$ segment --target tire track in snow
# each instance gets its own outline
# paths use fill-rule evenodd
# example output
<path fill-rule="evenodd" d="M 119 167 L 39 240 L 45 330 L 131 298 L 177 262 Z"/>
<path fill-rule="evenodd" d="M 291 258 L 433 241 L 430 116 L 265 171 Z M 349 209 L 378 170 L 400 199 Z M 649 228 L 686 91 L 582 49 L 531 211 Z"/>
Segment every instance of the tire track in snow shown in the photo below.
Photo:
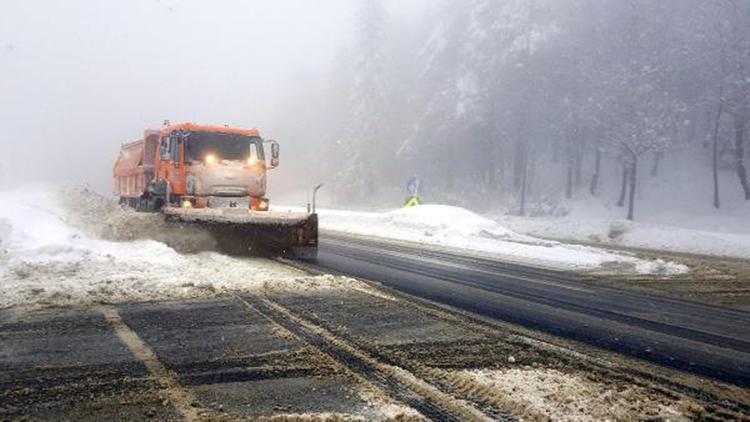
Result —
<path fill-rule="evenodd" d="M 192 405 L 197 402 L 190 392 L 181 386 L 176 375 L 164 366 L 158 359 L 155 353 L 123 320 L 116 308 L 108 306 L 101 306 L 100 310 L 115 331 L 117 335 L 129 349 L 135 357 L 146 367 L 148 371 L 162 387 L 168 396 L 170 402 L 175 408 L 186 420 L 191 421 L 200 420 L 200 415 L 197 408 Z"/>
<path fill-rule="evenodd" d="M 413 408 L 429 419 L 450 421 L 471 420 L 492 420 L 492 418 L 477 409 L 469 403 L 445 393 L 426 381 L 401 368 L 384 363 L 353 345 L 337 337 L 330 332 L 297 316 L 286 308 L 267 298 L 247 295 L 235 295 L 236 299 L 242 302 L 252 310 L 261 314 L 274 323 L 279 325 L 334 359 L 347 368 L 383 390 L 399 401 Z"/>

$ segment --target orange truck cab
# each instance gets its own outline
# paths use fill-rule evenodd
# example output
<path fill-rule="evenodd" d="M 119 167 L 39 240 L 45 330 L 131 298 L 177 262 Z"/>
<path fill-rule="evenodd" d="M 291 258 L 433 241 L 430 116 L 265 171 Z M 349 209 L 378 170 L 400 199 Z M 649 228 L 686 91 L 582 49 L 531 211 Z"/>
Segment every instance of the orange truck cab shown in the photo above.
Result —
<path fill-rule="evenodd" d="M 146 130 L 143 139 L 123 146 L 114 167 L 115 185 L 115 194 L 120 197 L 120 202 L 144 211 L 157 211 L 165 207 L 200 208 L 246 208 L 257 211 L 268 211 L 270 202 L 266 197 L 266 171 L 279 165 L 279 144 L 272 140 L 263 140 L 257 129 L 245 129 L 184 123 L 175 125 L 168 125 L 159 130 Z M 264 145 L 271 145 L 268 152 Z"/>

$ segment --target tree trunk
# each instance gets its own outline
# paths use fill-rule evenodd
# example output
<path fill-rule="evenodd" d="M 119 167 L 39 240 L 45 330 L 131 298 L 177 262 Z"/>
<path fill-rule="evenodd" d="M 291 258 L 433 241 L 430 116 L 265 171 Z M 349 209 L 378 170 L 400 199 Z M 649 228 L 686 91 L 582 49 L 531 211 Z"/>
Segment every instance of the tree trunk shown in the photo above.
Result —
<path fill-rule="evenodd" d="M 533 195 L 534 191 L 535 181 L 536 158 L 533 153 L 527 150 L 526 154 L 527 156 L 527 165 L 524 178 L 525 182 L 526 190 L 526 197 Z"/>
<path fill-rule="evenodd" d="M 516 191 L 520 189 L 522 184 L 523 174 L 525 165 L 524 148 L 524 143 L 518 139 L 515 143 L 513 153 L 514 157 L 513 164 L 513 186 Z"/>
<path fill-rule="evenodd" d="M 497 187 L 496 188 L 496 192 L 504 192 L 505 176 L 505 165 L 506 161 L 505 158 L 503 144 L 501 140 L 498 144 L 498 157 L 497 161 L 499 164 L 497 171 L 496 178 Z"/>
<path fill-rule="evenodd" d="M 521 190 L 520 209 L 520 215 L 523 216 L 525 215 L 525 207 L 527 188 L 527 182 L 528 164 L 526 159 L 524 161 L 522 172 Z"/>
<path fill-rule="evenodd" d="M 574 183 L 576 187 L 580 187 L 582 182 L 582 169 L 583 153 L 583 149 L 580 145 L 576 150 L 574 162 Z"/>
<path fill-rule="evenodd" d="M 566 182 L 565 195 L 567 199 L 571 199 L 573 195 L 574 172 L 575 148 L 574 144 L 576 141 L 575 129 L 567 130 L 566 137 L 565 153 L 566 167 L 565 169 L 566 173 Z"/>
<path fill-rule="evenodd" d="M 623 162 L 623 170 L 620 196 L 616 206 L 621 207 L 624 207 L 627 191 L 627 183 L 629 172 L 628 166 L 627 162 Z"/>
<path fill-rule="evenodd" d="M 573 173 L 574 175 L 573 160 L 569 154 L 568 160 L 567 171 L 566 194 L 566 199 L 571 199 L 573 195 Z"/>
<path fill-rule="evenodd" d="M 559 163 L 560 161 L 560 154 L 561 156 L 560 147 L 560 141 L 558 140 L 554 142 L 553 143 L 553 147 L 552 162 L 555 163 Z"/>
<path fill-rule="evenodd" d="M 485 129 L 485 131 L 479 133 L 485 141 L 480 143 L 483 151 L 482 157 L 478 157 L 482 165 L 481 176 L 482 182 L 484 186 L 482 187 L 485 192 L 493 192 L 496 188 L 495 171 L 497 164 L 494 159 L 495 155 L 495 146 L 499 142 L 495 142 L 491 133 Z"/>
<path fill-rule="evenodd" d="M 582 168 L 585 149 L 585 136 L 586 132 L 583 129 L 578 132 L 579 134 L 578 138 L 575 141 L 575 146 L 574 179 L 574 183 L 576 187 L 580 187 L 582 183 Z"/>
<path fill-rule="evenodd" d="M 723 101 L 720 94 L 720 99 L 715 122 L 714 121 L 714 126 L 712 144 L 712 164 L 714 193 L 713 198 L 713 205 L 716 209 L 720 209 L 720 193 L 719 188 L 718 165 L 718 154 L 719 136 L 720 124 L 723 111 Z"/>
<path fill-rule="evenodd" d="M 443 158 L 443 161 L 439 167 L 444 170 L 440 172 L 440 173 L 446 185 L 447 192 L 453 192 L 455 188 L 454 187 L 456 183 L 456 179 L 458 176 L 454 165 L 451 165 L 449 157 L 453 157 L 455 153 L 453 145 L 448 145 L 446 149 L 446 154 Z"/>
<path fill-rule="evenodd" d="M 750 183 L 747 177 L 747 171 L 745 165 L 745 157 L 744 140 L 746 124 L 744 120 L 743 116 L 735 116 L 735 135 L 737 168 L 737 172 L 746 200 L 750 200 Z"/>
<path fill-rule="evenodd" d="M 633 222 L 634 218 L 634 214 L 635 196 L 637 177 L 637 171 L 638 157 L 633 154 L 629 178 L 629 191 L 628 212 L 627 219 Z"/>
<path fill-rule="evenodd" d="M 594 170 L 590 184 L 589 191 L 592 196 L 596 196 L 597 194 L 600 175 L 601 163 L 601 158 L 602 154 L 600 149 L 598 147 L 595 152 L 595 161 Z"/>
<path fill-rule="evenodd" d="M 660 151 L 661 152 L 656 152 L 654 156 L 654 160 L 651 172 L 651 177 L 656 177 L 658 174 L 659 166 L 664 153 Z"/>

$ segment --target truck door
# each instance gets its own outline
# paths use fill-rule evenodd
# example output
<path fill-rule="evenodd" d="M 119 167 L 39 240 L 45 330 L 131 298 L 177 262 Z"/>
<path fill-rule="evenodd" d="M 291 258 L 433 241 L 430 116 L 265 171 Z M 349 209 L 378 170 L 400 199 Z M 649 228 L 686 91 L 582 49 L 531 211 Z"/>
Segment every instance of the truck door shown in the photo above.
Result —
<path fill-rule="evenodd" d="M 168 137 L 163 137 L 160 142 L 160 155 L 159 178 L 168 181 L 170 186 L 170 191 L 172 194 L 183 195 L 185 191 L 184 143 L 182 138 L 175 135 L 171 135 Z"/>

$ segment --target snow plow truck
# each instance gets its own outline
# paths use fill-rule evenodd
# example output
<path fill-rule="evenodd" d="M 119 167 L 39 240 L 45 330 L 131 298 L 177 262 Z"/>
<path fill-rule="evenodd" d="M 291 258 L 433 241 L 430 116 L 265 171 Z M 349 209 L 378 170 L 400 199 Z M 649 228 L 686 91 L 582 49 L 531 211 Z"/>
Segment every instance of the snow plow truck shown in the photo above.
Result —
<path fill-rule="evenodd" d="M 286 212 L 273 212 L 266 194 L 267 171 L 279 166 L 279 145 L 276 141 L 263 139 L 257 129 L 244 129 L 219 126 L 207 126 L 188 123 L 172 125 L 167 122 L 160 130 L 145 130 L 143 138 L 134 142 L 123 144 L 114 166 L 114 191 L 121 204 L 145 212 L 161 212 L 167 221 L 179 225 L 198 225 L 207 229 L 216 240 L 218 248 L 226 252 L 242 254 L 252 252 L 286 255 L 303 258 L 313 258 L 317 255 L 318 221 L 316 213 Z M 266 146 L 270 146 L 270 157 L 266 156 Z"/>

